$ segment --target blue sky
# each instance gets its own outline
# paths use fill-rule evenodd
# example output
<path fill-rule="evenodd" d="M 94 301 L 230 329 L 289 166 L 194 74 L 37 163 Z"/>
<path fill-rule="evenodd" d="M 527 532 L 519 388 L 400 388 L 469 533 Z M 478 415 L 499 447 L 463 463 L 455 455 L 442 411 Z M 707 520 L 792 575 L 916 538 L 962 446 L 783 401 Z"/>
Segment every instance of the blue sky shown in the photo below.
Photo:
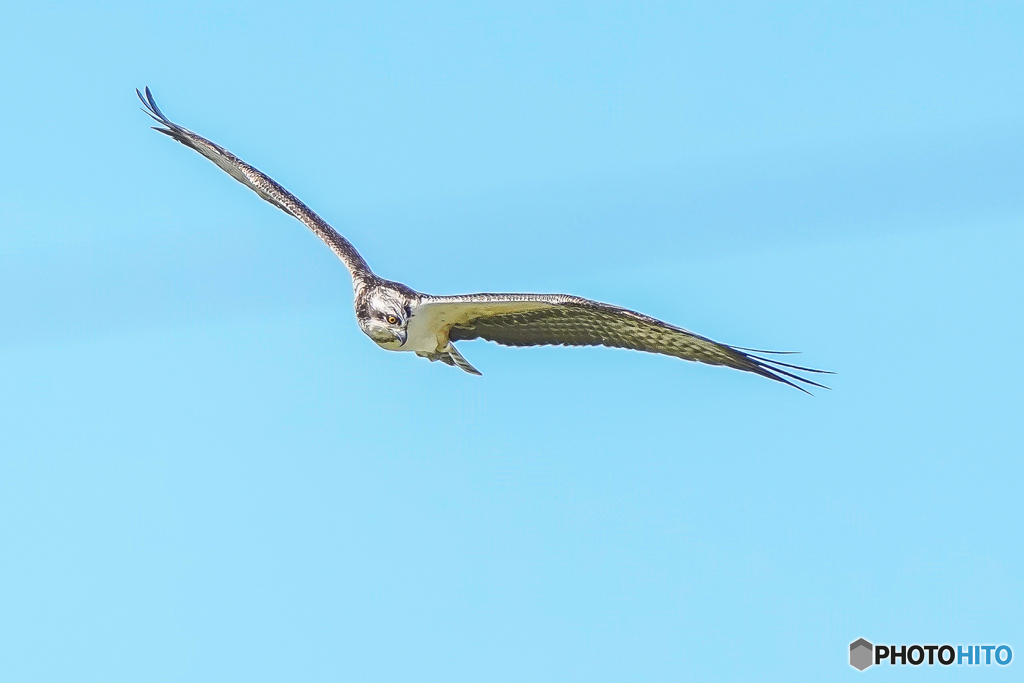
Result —
<path fill-rule="evenodd" d="M 1016 4 L 621 4 L 341 4 L 200 1 L 169 4 L 25 3 L 7 8 L 0 29 L 4 145 L 0 192 L 0 653 L 5 680 L 782 681 L 911 677 L 898 666 L 856 672 L 845 662 L 850 641 L 1012 645 L 1012 666 L 943 670 L 957 678 L 1010 680 L 1024 655 L 1021 348 L 1024 238 L 1024 11 Z M 567 292 L 628 306 L 734 345 L 801 350 L 800 362 L 839 373 L 814 397 L 735 371 L 608 349 L 509 349 L 477 341 L 461 347 L 483 378 L 376 348 L 355 326 L 346 271 L 309 232 L 195 154 L 150 130 L 133 91 L 149 84 L 167 114 L 274 176 L 353 241 L 378 273 L 434 294 L 486 291 Z"/>

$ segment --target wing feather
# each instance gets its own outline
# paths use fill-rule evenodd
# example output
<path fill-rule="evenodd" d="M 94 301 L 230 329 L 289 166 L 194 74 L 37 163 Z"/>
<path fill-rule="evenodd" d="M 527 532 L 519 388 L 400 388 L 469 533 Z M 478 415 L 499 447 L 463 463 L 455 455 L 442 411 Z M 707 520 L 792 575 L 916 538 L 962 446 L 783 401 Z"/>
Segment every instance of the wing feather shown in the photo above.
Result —
<path fill-rule="evenodd" d="M 648 316 L 624 308 L 568 295 L 477 294 L 458 297 L 427 297 L 421 306 L 435 318 L 450 324 L 449 337 L 452 342 L 479 338 L 510 346 L 562 345 L 567 346 L 603 346 L 629 349 L 672 356 L 686 360 L 729 367 L 757 374 L 806 391 L 799 383 L 822 388 L 828 387 L 789 371 L 809 373 L 824 373 L 818 370 L 772 360 L 707 338 Z"/>
<path fill-rule="evenodd" d="M 147 86 L 144 94 L 137 89 L 137 94 L 144 106 L 144 111 L 162 126 L 153 128 L 201 154 L 237 180 L 257 193 L 260 197 L 299 220 L 314 232 L 344 263 L 353 277 L 359 279 L 372 274 L 367 264 L 351 243 L 295 196 L 271 178 L 238 158 L 221 146 L 169 120 L 159 108 L 150 90 Z"/>

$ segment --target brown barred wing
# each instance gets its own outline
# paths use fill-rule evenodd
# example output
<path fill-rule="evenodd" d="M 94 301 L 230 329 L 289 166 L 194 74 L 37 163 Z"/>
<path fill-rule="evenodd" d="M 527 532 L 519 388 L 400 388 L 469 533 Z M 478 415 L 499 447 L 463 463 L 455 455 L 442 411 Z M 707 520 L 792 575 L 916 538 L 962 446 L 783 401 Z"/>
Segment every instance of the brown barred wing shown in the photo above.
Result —
<path fill-rule="evenodd" d="M 487 315 L 459 322 L 451 327 L 449 337 L 453 342 L 479 338 L 510 346 L 562 345 L 567 346 L 603 346 L 629 349 L 672 356 L 686 360 L 729 367 L 754 373 L 807 391 L 796 382 L 827 388 L 792 371 L 816 373 L 820 371 L 784 363 L 717 342 L 636 312 L 606 304 L 573 297 L 546 296 L 542 299 L 555 304 L 534 310 Z"/>
<path fill-rule="evenodd" d="M 221 146 L 169 120 L 159 108 L 148 86 L 143 93 L 137 90 L 137 94 L 144 106 L 144 111 L 162 126 L 153 128 L 206 157 L 231 176 L 257 193 L 260 197 L 301 221 L 323 241 L 343 262 L 354 277 L 361 277 L 370 273 L 368 265 L 351 243 L 295 196 L 270 177 L 246 163 Z"/>

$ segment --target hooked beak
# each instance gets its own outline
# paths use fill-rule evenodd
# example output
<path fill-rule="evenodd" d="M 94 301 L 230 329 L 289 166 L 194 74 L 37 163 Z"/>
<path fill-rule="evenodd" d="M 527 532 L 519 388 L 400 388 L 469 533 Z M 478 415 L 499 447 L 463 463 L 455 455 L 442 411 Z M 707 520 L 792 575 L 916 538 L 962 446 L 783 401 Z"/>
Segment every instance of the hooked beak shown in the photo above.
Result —
<path fill-rule="evenodd" d="M 394 331 L 395 336 L 400 343 L 400 346 L 404 346 L 407 340 L 407 335 L 408 337 L 407 331 L 403 329 L 404 330 L 398 330 Z"/>

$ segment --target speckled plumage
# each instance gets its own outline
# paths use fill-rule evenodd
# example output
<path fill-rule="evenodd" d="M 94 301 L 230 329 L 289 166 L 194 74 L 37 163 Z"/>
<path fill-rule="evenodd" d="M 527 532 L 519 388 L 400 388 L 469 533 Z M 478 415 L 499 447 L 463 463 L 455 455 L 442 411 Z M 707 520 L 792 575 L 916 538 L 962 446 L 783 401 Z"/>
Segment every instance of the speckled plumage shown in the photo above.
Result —
<path fill-rule="evenodd" d="M 654 353 L 751 372 L 804 390 L 797 382 L 820 387 L 824 386 L 792 372 L 822 372 L 769 359 L 747 349 L 725 345 L 634 311 L 569 295 L 511 294 L 475 294 L 459 296 L 430 296 L 376 276 L 354 246 L 295 196 L 267 176 L 218 145 L 170 121 L 158 107 L 148 87 L 144 93 L 137 91 L 147 114 L 163 126 L 153 128 L 200 153 L 263 198 L 305 224 L 343 261 L 353 280 L 355 314 L 361 329 L 376 343 L 387 350 L 411 351 L 432 361 L 439 360 L 474 374 L 481 374 L 455 349 L 454 342 L 479 338 L 510 346 L 562 345 L 567 346 L 606 346 Z"/>

